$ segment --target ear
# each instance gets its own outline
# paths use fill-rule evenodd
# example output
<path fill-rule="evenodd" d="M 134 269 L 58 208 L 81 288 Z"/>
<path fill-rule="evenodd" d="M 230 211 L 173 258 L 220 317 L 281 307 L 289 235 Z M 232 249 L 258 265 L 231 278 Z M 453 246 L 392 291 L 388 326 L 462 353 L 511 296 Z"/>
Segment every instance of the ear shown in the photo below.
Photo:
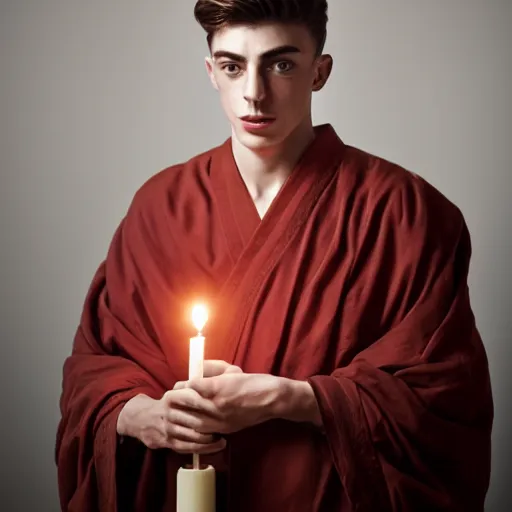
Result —
<path fill-rule="evenodd" d="M 214 72 L 214 65 L 213 61 L 211 57 L 206 57 L 205 60 L 206 69 L 210 80 L 213 86 L 217 91 L 218 89 L 218 84 L 217 84 Z"/>
<path fill-rule="evenodd" d="M 319 57 L 318 59 L 315 77 L 312 86 L 312 90 L 316 92 L 322 89 L 326 83 L 331 73 L 333 65 L 333 60 L 331 55 L 326 54 Z"/>

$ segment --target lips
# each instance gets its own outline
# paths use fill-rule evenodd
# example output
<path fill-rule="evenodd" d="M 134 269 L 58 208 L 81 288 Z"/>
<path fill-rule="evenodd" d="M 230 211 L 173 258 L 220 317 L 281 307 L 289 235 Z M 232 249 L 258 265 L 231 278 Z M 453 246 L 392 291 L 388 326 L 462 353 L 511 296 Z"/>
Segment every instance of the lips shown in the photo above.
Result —
<path fill-rule="evenodd" d="M 241 117 L 241 120 L 247 123 L 262 124 L 273 122 L 275 118 L 271 116 L 259 115 L 247 115 L 249 116 L 245 116 Z"/>
<path fill-rule="evenodd" d="M 266 133 L 266 130 L 272 126 L 275 121 L 275 118 L 270 116 L 264 115 L 247 115 L 240 118 L 244 130 L 250 133 Z"/>

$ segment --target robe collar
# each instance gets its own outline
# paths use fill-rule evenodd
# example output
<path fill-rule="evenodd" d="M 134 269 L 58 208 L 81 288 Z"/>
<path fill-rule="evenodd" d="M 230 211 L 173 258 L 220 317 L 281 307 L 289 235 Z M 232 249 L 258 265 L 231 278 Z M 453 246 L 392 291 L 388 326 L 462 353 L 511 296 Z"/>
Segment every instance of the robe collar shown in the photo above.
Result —
<path fill-rule="evenodd" d="M 234 262 L 238 260 L 246 248 L 251 245 L 259 246 L 266 241 L 277 226 L 287 224 L 292 217 L 299 214 L 310 189 L 341 161 L 345 146 L 330 123 L 314 127 L 315 137 L 303 153 L 292 172 L 281 188 L 269 207 L 264 217 L 260 217 L 235 161 L 232 148 L 232 137 L 229 138 L 212 153 L 211 177 L 223 226 L 230 252 Z"/>

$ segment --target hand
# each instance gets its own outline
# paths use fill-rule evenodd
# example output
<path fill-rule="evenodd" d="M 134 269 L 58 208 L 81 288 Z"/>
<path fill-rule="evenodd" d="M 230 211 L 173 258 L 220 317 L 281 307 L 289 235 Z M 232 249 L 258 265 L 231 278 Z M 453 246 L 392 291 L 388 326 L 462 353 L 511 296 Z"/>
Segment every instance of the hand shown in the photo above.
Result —
<path fill-rule="evenodd" d="M 200 433 L 195 430 L 193 426 L 200 426 L 201 422 L 195 415 L 195 411 L 199 409 L 204 414 L 218 415 L 213 403 L 201 397 L 198 393 L 191 389 L 167 391 L 159 401 L 144 395 L 138 395 L 127 402 L 118 417 L 117 430 L 120 435 L 127 435 L 138 439 L 150 449 L 156 449 L 167 448 L 179 453 L 196 453 L 201 454 L 214 453 L 223 450 L 226 444 L 225 439 Z"/>
<path fill-rule="evenodd" d="M 216 439 L 211 435 L 199 434 L 193 427 L 201 424 L 193 413 L 199 408 L 203 413 L 218 414 L 212 403 L 204 399 L 196 392 L 190 389 L 168 391 L 160 400 L 155 400 L 145 395 L 139 395 L 127 402 L 118 417 L 117 430 L 120 435 L 129 435 L 138 439 L 151 449 L 168 448 L 180 453 L 211 453 L 222 450 L 225 446 L 225 439 Z M 206 360 L 204 364 L 204 376 L 211 377 L 228 373 L 243 373 L 240 368 L 223 361 L 215 360 Z"/>
<path fill-rule="evenodd" d="M 219 433 L 224 434 L 232 433 L 268 420 L 275 416 L 276 406 L 282 394 L 282 385 L 285 380 L 271 375 L 261 374 L 247 374 L 240 371 L 225 371 L 221 375 L 183 382 L 179 382 L 175 385 L 174 390 L 189 390 L 199 394 L 203 400 L 197 402 L 198 409 L 195 415 L 195 419 L 199 420 L 199 424 L 194 424 L 195 430 L 203 434 Z"/>
<path fill-rule="evenodd" d="M 203 398 L 211 400 L 214 404 L 218 415 L 212 416 L 206 410 L 197 412 L 197 417 L 201 420 L 201 425 L 196 427 L 196 431 L 208 434 L 214 432 L 228 434 L 273 419 L 282 419 L 298 423 L 310 423 L 323 432 L 323 421 L 317 401 L 311 385 L 305 381 L 296 380 L 264 374 L 246 374 L 235 371 L 231 372 L 225 372 L 218 376 L 177 383 L 174 389 L 191 389 L 199 393 Z"/>

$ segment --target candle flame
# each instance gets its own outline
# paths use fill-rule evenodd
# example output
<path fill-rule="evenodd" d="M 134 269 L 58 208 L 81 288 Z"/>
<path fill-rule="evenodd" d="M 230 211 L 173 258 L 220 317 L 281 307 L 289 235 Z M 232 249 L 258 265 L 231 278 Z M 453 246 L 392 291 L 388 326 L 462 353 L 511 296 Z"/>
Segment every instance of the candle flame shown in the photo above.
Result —
<path fill-rule="evenodd" d="M 208 319 L 208 310 L 203 304 L 199 304 L 193 307 L 192 314 L 192 321 L 194 326 L 197 330 L 200 333 L 204 327 Z"/>

